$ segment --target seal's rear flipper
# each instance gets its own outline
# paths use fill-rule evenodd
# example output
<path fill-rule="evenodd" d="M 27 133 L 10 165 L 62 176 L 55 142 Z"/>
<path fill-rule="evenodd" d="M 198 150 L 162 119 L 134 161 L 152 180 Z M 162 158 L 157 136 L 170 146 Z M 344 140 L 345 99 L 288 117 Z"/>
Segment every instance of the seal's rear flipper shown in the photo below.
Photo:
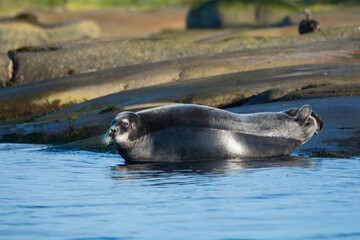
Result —
<path fill-rule="evenodd" d="M 294 117 L 295 116 L 298 109 L 296 108 L 290 108 L 292 109 L 288 109 L 284 111 L 284 113 L 290 116 Z"/>
<path fill-rule="evenodd" d="M 309 118 L 312 112 L 311 107 L 310 105 L 304 105 L 297 111 L 295 117 L 295 121 L 299 122 L 300 125 L 303 126 L 305 125 Z"/>
<path fill-rule="evenodd" d="M 315 112 L 311 112 L 311 116 L 316 120 L 318 127 L 319 130 L 321 131 L 323 128 L 323 121 Z"/>

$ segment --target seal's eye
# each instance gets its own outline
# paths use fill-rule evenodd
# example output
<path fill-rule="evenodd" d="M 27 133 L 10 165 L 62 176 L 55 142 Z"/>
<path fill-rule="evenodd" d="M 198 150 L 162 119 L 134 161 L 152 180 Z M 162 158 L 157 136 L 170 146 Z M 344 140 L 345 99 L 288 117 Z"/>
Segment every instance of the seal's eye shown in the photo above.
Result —
<path fill-rule="evenodd" d="M 129 126 L 129 123 L 127 122 L 122 122 L 122 126 L 127 127 Z"/>

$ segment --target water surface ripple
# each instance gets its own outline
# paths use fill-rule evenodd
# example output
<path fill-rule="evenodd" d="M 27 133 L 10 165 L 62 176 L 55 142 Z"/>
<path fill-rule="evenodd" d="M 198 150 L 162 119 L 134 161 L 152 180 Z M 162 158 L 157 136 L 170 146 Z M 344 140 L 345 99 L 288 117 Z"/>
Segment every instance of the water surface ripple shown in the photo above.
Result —
<path fill-rule="evenodd" d="M 360 157 L 352 159 L 302 158 L 296 156 L 254 161 L 226 160 L 203 163 L 173 164 L 145 164 L 125 165 L 122 159 L 117 155 L 86 152 L 63 152 L 47 150 L 44 145 L 0 144 L 0 239 L 112 239 L 301 239 L 360 239 Z"/>

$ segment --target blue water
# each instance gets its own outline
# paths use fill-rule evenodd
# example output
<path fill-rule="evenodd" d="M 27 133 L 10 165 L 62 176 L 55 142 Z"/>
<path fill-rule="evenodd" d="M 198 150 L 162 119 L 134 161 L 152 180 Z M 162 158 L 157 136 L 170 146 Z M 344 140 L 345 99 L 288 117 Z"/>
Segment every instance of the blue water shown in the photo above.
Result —
<path fill-rule="evenodd" d="M 48 150 L 42 145 L 0 144 L 0 204 L 1 208 L 0 223 L 0 239 L 251 239 L 360 239 L 360 157 L 352 159 L 335 159 L 290 157 L 256 161 L 217 161 L 209 163 L 174 164 L 147 164 L 125 165 L 122 159 L 116 155 L 85 152 L 65 152 Z"/>

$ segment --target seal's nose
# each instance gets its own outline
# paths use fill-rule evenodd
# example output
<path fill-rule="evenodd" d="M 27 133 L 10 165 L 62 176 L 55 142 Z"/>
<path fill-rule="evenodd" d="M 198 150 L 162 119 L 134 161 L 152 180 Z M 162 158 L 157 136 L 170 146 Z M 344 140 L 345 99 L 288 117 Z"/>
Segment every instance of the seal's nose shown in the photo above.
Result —
<path fill-rule="evenodd" d="M 114 129 L 110 129 L 109 133 L 109 137 L 114 138 L 115 138 L 115 136 L 116 130 Z"/>

